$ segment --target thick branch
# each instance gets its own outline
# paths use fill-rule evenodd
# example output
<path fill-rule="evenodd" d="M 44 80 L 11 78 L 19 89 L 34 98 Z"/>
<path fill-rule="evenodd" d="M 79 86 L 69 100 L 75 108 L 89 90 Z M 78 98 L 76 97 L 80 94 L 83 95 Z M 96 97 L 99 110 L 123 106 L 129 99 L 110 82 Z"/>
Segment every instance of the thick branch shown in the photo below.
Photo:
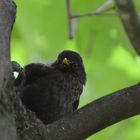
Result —
<path fill-rule="evenodd" d="M 115 0 L 118 11 L 120 15 L 120 17 L 124 26 L 125 29 L 132 44 L 138 54 L 140 55 L 140 21 L 138 16 L 134 5 L 132 0 Z"/>
<path fill-rule="evenodd" d="M 56 140 L 54 139 L 61 140 L 80 140 L 89 136 L 107 127 L 120 121 L 139 114 L 140 112 L 140 84 L 139 84 L 116 92 L 107 96 L 101 98 L 91 103 L 80 109 L 71 116 L 58 121 L 46 127 L 47 129 L 45 133 L 46 137 L 47 140 Z"/>

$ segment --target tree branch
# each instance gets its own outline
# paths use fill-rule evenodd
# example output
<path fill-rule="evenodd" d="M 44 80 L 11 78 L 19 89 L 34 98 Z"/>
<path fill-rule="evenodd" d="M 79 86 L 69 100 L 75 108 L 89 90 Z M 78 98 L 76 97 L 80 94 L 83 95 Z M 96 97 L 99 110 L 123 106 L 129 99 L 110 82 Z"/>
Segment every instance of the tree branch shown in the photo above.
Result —
<path fill-rule="evenodd" d="M 90 135 L 95 133 L 107 127 L 120 121 L 139 114 L 140 112 L 140 84 L 133 86 L 116 92 L 106 96 L 94 101 L 82 108 L 77 111 L 70 116 L 53 123 L 46 127 L 47 128 L 46 132 L 47 140 L 56 140 L 54 139 L 61 140 L 81 140 L 81 139 L 89 137 Z"/>
<path fill-rule="evenodd" d="M 97 11 L 89 13 L 81 14 L 76 14 L 72 15 L 72 18 L 77 18 L 88 17 L 92 16 L 101 15 L 114 16 L 119 16 L 115 13 L 105 12 L 95 12 Z"/>
<path fill-rule="evenodd" d="M 66 0 L 66 7 L 67 11 L 68 23 L 68 28 L 69 38 L 72 39 L 73 37 L 73 33 L 74 35 L 73 30 L 72 21 L 71 8 L 71 1 L 70 0 Z"/>
<path fill-rule="evenodd" d="M 114 15 L 112 16 L 116 15 L 115 16 L 118 14 L 113 13 L 108 12 L 113 9 L 114 9 L 114 4 L 112 7 L 108 7 L 113 4 L 113 0 L 108 0 L 104 3 L 97 9 L 96 10 L 95 12 L 80 14 L 75 14 L 77 13 L 73 14 L 71 11 L 71 0 L 66 0 L 67 18 L 68 16 L 68 27 L 69 39 L 73 39 L 74 36 L 76 32 L 77 28 L 77 26 L 78 18 L 89 17 L 99 15 L 110 15 L 110 16 Z"/>
<path fill-rule="evenodd" d="M 97 8 L 95 12 L 80 14 L 72 14 L 72 18 L 79 18 L 93 16 L 100 15 L 104 15 L 117 16 L 117 14 L 116 13 L 112 13 L 108 11 L 113 10 L 115 9 L 114 4 L 112 7 L 108 7 L 113 4 L 113 0 L 109 0 L 104 3 L 98 8 Z"/>
<path fill-rule="evenodd" d="M 125 29 L 126 33 L 127 33 L 130 40 L 130 41 L 138 54 L 139 56 L 140 54 L 140 21 L 134 5 L 132 0 L 115 0 L 117 9 L 118 9 L 119 14 Z"/>

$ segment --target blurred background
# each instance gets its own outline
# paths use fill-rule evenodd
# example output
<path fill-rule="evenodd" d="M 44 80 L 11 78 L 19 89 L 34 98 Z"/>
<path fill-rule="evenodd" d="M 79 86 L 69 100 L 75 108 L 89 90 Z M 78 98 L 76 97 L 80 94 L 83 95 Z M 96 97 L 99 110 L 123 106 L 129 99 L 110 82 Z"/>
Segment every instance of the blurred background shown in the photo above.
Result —
<path fill-rule="evenodd" d="M 34 62 L 40 62 L 47 63 L 55 60 L 59 52 L 65 49 L 75 50 L 81 54 L 83 58 L 86 69 L 87 75 L 87 83 L 81 98 L 80 107 L 96 99 L 106 95 L 115 91 L 135 84 L 140 81 L 140 59 L 136 54 L 129 41 L 118 16 L 113 16 L 103 15 L 91 17 L 82 18 L 78 20 L 78 26 L 76 34 L 73 40 L 68 40 L 68 28 L 66 10 L 66 0 L 56 1 L 58 0 L 31 0 L 27 1 L 21 0 L 15 0 L 17 7 L 17 16 L 16 21 L 12 35 L 11 50 L 11 54 L 12 60 L 19 62 L 23 66 L 29 63 Z M 86 140 L 140 140 L 140 117 L 135 117 L 119 123 L 107 128 L 101 131 Z M 106 0 L 72 0 L 72 11 L 79 13 L 85 13 L 94 11 L 102 5 Z M 137 10 L 140 11 L 140 0 L 135 0 L 136 4 Z"/>

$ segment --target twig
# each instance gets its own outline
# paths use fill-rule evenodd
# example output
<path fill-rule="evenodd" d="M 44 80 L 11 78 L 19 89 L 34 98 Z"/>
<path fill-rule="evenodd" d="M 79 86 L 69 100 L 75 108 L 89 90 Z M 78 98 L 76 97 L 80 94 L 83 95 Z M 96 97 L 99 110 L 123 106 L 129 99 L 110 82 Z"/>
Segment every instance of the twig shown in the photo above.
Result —
<path fill-rule="evenodd" d="M 71 19 L 72 21 L 71 10 L 70 8 L 71 8 L 70 4 L 71 6 L 70 0 L 67 0 L 66 4 L 67 8 L 67 12 L 68 22 L 68 29 L 69 35 L 69 39 L 72 39 L 73 37 L 72 28 Z"/>
<path fill-rule="evenodd" d="M 107 7 L 109 7 L 113 2 L 113 0 L 109 0 L 106 2 L 101 6 L 94 12 L 82 14 L 72 14 L 71 9 L 71 7 L 70 0 L 66 0 L 67 9 L 68 25 L 69 35 L 69 39 L 72 39 L 74 36 L 76 32 L 77 28 L 77 22 L 78 18 L 88 17 L 92 16 L 101 15 L 118 16 L 117 15 L 116 13 L 110 13 L 109 11 L 115 8 L 114 6 L 111 7 L 107 9 Z"/>
<path fill-rule="evenodd" d="M 106 8 L 110 6 L 112 3 L 113 5 L 113 0 L 109 0 L 106 2 L 95 11 L 99 13 L 106 11 Z M 112 9 L 112 8 L 111 7 L 111 9 Z"/>
<path fill-rule="evenodd" d="M 80 14 L 76 14 L 72 15 L 72 18 L 78 18 L 87 17 L 99 15 L 104 15 L 113 16 L 117 16 L 119 15 L 115 13 L 105 12 L 104 13 L 94 12 L 95 13 L 90 13 Z"/>

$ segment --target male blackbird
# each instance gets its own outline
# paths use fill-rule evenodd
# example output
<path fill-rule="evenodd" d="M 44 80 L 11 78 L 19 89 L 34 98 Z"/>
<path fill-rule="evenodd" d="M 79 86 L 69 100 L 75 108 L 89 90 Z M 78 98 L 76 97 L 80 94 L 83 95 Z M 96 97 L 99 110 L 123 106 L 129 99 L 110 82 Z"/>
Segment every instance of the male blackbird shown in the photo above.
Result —
<path fill-rule="evenodd" d="M 23 86 L 22 92 L 21 95 L 21 99 L 24 105 L 29 109 L 34 112 L 35 112 L 36 116 L 45 124 L 47 124 L 57 120 L 64 116 L 69 114 L 76 110 L 79 104 L 79 99 L 86 81 L 86 75 L 83 63 L 81 56 L 77 53 L 72 51 L 66 50 L 59 54 L 57 60 L 53 63 L 51 65 L 47 65 L 39 63 L 33 63 L 29 64 L 24 67 L 24 71 L 26 76 L 26 80 Z M 16 84 L 17 83 L 21 82 L 22 78 L 20 74 L 16 80 Z"/>

